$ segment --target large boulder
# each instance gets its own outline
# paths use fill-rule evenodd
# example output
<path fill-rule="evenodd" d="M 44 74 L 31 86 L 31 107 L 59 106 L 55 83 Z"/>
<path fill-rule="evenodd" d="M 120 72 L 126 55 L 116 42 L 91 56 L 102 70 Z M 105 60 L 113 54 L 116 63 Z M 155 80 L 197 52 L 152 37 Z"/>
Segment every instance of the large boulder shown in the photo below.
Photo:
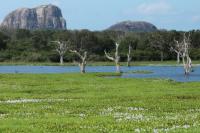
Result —
<path fill-rule="evenodd" d="M 27 29 L 31 30 L 40 29 L 66 29 L 66 22 L 64 18 L 62 16 L 61 9 L 56 6 L 52 5 L 43 5 L 38 7 L 30 9 L 31 8 L 24 8 L 18 9 L 14 11 L 7 15 L 1 24 L 1 27 L 4 27 L 14 29 Z"/>
<path fill-rule="evenodd" d="M 150 23 L 142 21 L 125 21 L 118 23 L 114 25 L 113 25 L 106 30 L 118 31 L 131 32 L 150 32 L 155 31 L 157 30 L 156 26 Z"/>

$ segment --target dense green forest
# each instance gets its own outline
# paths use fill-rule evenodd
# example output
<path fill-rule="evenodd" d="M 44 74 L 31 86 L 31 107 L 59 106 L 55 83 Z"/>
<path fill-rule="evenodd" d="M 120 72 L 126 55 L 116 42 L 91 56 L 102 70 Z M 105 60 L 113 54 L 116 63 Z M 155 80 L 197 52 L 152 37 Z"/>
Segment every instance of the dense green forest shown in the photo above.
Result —
<path fill-rule="evenodd" d="M 61 41 L 68 41 L 69 48 L 73 49 L 82 50 L 86 50 L 89 56 L 88 60 L 93 61 L 103 61 L 107 60 L 104 54 L 104 49 L 111 53 L 114 52 L 115 47 L 114 43 L 116 42 L 120 43 L 120 51 L 121 61 L 125 61 L 126 59 L 129 44 L 132 45 L 133 50 L 132 54 L 133 56 L 133 60 L 146 61 L 153 61 L 162 60 L 162 53 L 164 60 L 176 60 L 176 54 L 170 51 L 170 47 L 174 45 L 174 39 L 181 40 L 184 32 L 178 31 L 166 31 L 148 32 L 144 33 L 140 32 L 137 33 L 133 32 L 126 33 L 122 32 L 106 31 L 94 31 L 94 32 L 86 30 L 37 30 L 33 31 L 25 30 L 4 30 L 6 29 L 0 31 L 0 61 L 16 61 L 39 62 L 44 62 L 48 61 L 53 62 L 59 62 L 59 56 L 55 49 L 55 45 L 52 41 L 58 40 Z M 200 59 L 200 31 L 198 30 L 190 31 L 191 39 L 191 45 L 190 54 L 192 59 L 196 60 Z M 76 60 L 76 56 L 69 52 L 66 52 L 64 59 L 64 61 L 69 62 Z"/>

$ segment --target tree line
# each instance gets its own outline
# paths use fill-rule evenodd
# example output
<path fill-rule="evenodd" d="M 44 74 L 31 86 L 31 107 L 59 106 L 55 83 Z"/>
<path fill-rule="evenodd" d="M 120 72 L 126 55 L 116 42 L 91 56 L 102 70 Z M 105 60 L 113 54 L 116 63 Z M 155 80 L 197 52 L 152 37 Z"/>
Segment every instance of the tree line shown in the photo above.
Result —
<path fill-rule="evenodd" d="M 107 61 L 108 53 L 113 56 L 116 52 L 116 43 L 120 44 L 118 53 L 120 57 L 120 61 L 127 61 L 127 53 L 133 61 L 154 61 L 173 60 L 177 60 L 177 55 L 171 48 L 176 46 L 175 40 L 179 41 L 183 40 L 184 32 L 180 31 L 168 31 L 144 32 L 127 32 L 105 31 L 74 30 L 39 30 L 31 31 L 23 29 L 15 30 L 0 29 L 0 61 L 16 61 L 39 62 L 60 62 L 60 55 L 58 52 L 58 45 L 54 41 L 67 42 L 67 47 L 74 52 L 69 52 L 61 53 L 64 61 L 67 62 L 80 61 L 80 57 L 76 54 L 74 50 L 78 52 L 82 52 L 87 51 L 87 61 Z M 190 51 L 190 57 L 194 60 L 200 59 L 200 30 L 194 30 L 189 32 L 191 41 Z"/>

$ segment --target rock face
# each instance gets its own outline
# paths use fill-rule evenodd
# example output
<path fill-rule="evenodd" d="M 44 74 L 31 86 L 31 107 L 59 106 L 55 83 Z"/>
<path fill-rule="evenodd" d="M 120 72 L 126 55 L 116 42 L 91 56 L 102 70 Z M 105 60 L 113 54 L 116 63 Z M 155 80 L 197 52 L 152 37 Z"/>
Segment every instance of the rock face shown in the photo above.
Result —
<path fill-rule="evenodd" d="M 157 30 L 156 26 L 155 26 L 152 24 L 147 22 L 139 21 L 125 21 L 118 23 L 108 28 L 107 30 L 117 31 L 132 32 L 150 32 L 155 31 Z"/>
<path fill-rule="evenodd" d="M 34 8 L 30 9 L 28 8 L 24 8 L 18 9 L 12 12 L 6 16 L 1 25 L 3 27 L 15 29 L 27 29 L 31 30 L 40 29 L 66 29 L 66 22 L 62 15 L 60 8 L 57 7 L 53 5 L 44 5 Z"/>

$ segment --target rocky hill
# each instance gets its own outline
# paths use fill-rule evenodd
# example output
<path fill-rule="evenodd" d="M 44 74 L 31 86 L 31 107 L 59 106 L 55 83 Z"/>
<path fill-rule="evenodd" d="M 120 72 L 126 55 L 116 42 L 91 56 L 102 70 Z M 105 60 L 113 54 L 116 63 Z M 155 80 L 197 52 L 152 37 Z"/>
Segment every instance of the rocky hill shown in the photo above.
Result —
<path fill-rule="evenodd" d="M 21 8 L 14 11 L 7 15 L 1 24 L 1 27 L 3 27 L 15 29 L 27 29 L 31 30 L 40 29 L 66 29 L 66 22 L 62 15 L 61 9 L 56 6 L 52 5 L 43 5 L 38 7 L 30 9 L 31 8 Z"/>
<path fill-rule="evenodd" d="M 118 23 L 114 25 L 113 25 L 106 30 L 110 30 L 117 31 L 132 32 L 150 32 L 158 30 L 156 29 L 158 28 L 154 25 L 150 23 L 142 21 L 124 21 L 119 23 Z"/>

